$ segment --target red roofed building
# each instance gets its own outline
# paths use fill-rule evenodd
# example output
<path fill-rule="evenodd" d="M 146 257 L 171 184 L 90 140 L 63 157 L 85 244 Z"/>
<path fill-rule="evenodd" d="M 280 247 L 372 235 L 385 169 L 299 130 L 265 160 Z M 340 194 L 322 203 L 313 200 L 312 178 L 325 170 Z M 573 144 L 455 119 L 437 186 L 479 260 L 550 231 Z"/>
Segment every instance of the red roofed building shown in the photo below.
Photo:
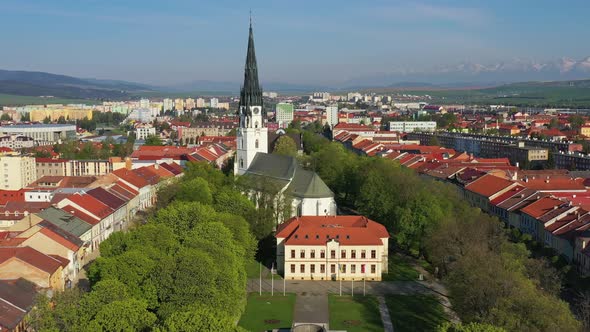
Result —
<path fill-rule="evenodd" d="M 465 186 L 465 194 L 466 198 L 471 204 L 480 208 L 485 211 L 490 211 L 490 201 L 510 190 L 510 189 L 518 185 L 515 181 L 508 180 L 491 174 L 487 174 L 471 182 Z"/>
<path fill-rule="evenodd" d="M 304 280 L 360 280 L 364 278 L 368 280 L 381 280 L 382 273 L 388 273 L 388 244 L 389 234 L 384 226 L 363 216 L 302 216 L 292 218 L 280 225 L 275 236 L 277 240 L 277 266 L 279 273 L 282 273 L 285 279 Z"/>
<path fill-rule="evenodd" d="M 67 259 L 44 254 L 30 247 L 4 247 L 0 249 L 0 280 L 14 280 L 23 278 L 33 283 L 42 288 L 50 288 L 54 290 L 63 290 L 65 285 L 63 278 L 63 268 L 69 263 Z"/>
<path fill-rule="evenodd" d="M 134 190 L 138 192 L 139 200 L 139 204 L 138 206 L 139 210 L 144 210 L 150 207 L 154 204 L 156 196 L 156 190 L 155 186 L 150 185 L 150 183 L 136 172 L 131 170 L 123 169 L 119 169 L 111 173 L 120 179 L 122 183 Z"/>

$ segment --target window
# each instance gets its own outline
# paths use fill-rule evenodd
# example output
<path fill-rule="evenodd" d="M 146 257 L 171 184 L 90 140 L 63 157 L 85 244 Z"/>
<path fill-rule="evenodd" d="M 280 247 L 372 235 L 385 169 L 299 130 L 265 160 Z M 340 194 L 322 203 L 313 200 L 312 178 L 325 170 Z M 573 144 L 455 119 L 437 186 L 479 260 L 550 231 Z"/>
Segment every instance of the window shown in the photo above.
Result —
<path fill-rule="evenodd" d="M 295 258 L 295 250 L 291 250 L 291 258 Z"/>
<path fill-rule="evenodd" d="M 373 264 L 371 266 L 371 274 L 375 274 L 376 272 L 376 266 L 377 265 Z"/>
<path fill-rule="evenodd" d="M 331 264 L 331 272 L 332 274 L 336 273 L 336 271 L 335 264 Z"/>
<path fill-rule="evenodd" d="M 315 257 L 315 250 L 310 250 L 310 258 L 314 259 Z"/>
<path fill-rule="evenodd" d="M 305 250 L 300 250 L 300 258 L 305 258 Z"/>
<path fill-rule="evenodd" d="M 325 250 L 322 249 L 320 252 L 320 258 L 324 259 L 325 257 Z"/>
<path fill-rule="evenodd" d="M 259 147 L 259 141 L 257 138 L 255 141 L 255 148 L 258 149 Z"/>
<path fill-rule="evenodd" d="M 342 259 L 346 258 L 346 250 L 341 250 L 341 257 Z"/>
<path fill-rule="evenodd" d="M 356 259 L 356 250 L 351 250 L 351 257 L 352 259 Z"/>
<path fill-rule="evenodd" d="M 361 259 L 365 259 L 366 257 L 366 250 L 361 250 Z"/>
<path fill-rule="evenodd" d="M 301 273 L 305 273 L 305 264 L 301 264 L 300 267 L 300 271 Z"/>
<path fill-rule="evenodd" d="M 331 259 L 335 259 L 336 257 L 336 251 L 335 250 L 331 250 Z"/>
<path fill-rule="evenodd" d="M 374 259 L 376 258 L 376 250 L 371 250 L 371 258 Z"/>
<path fill-rule="evenodd" d="M 321 274 L 325 273 L 325 264 L 320 264 L 320 273 L 323 273 Z"/>
<path fill-rule="evenodd" d="M 243 168 L 244 167 L 243 158 L 240 158 L 240 168 Z"/>
<path fill-rule="evenodd" d="M 311 274 L 315 273 L 315 264 L 311 264 L 310 267 L 310 273 L 313 273 Z"/>
<path fill-rule="evenodd" d="M 295 264 L 291 264 L 291 273 L 295 273 Z"/>
<path fill-rule="evenodd" d="M 346 265 L 345 264 L 341 264 L 341 271 L 342 273 L 346 273 Z"/>
<path fill-rule="evenodd" d="M 356 273 L 356 266 L 357 265 L 353 264 L 351 266 L 351 272 L 352 274 Z"/>

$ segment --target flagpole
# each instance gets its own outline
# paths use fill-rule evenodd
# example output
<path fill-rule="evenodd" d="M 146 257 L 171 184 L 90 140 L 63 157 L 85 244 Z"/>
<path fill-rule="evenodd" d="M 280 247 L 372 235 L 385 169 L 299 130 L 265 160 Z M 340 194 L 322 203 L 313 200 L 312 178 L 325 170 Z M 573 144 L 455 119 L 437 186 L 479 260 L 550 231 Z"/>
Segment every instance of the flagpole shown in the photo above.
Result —
<path fill-rule="evenodd" d="M 262 289 L 262 280 L 261 276 L 262 270 L 262 265 L 260 261 L 259 264 L 259 294 L 261 297 Z"/>
<path fill-rule="evenodd" d="M 286 278 L 284 278 L 283 281 L 283 296 L 285 296 L 286 282 Z"/>
<path fill-rule="evenodd" d="M 274 277 L 273 273 L 274 267 L 274 261 L 271 266 L 271 296 L 274 296 Z"/>

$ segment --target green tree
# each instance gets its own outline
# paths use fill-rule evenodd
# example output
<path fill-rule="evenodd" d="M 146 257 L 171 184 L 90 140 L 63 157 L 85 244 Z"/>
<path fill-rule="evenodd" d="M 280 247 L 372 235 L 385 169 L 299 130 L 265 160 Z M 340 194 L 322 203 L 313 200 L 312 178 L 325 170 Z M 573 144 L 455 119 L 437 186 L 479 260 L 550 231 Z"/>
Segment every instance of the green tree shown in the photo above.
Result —
<path fill-rule="evenodd" d="M 186 181 L 182 182 L 176 195 L 176 199 L 182 201 L 198 202 L 209 205 L 212 204 L 213 200 L 211 192 L 208 182 L 202 178 L 196 178 Z"/>
<path fill-rule="evenodd" d="M 50 117 L 48 116 L 47 116 L 43 119 L 43 123 L 46 124 L 50 124 L 52 122 Z"/>
<path fill-rule="evenodd" d="M 581 116 L 576 114 L 569 117 L 568 121 L 569 121 L 571 129 L 575 131 L 579 131 L 581 127 L 585 124 L 586 120 Z"/>
<path fill-rule="evenodd" d="M 0 117 L 0 121 L 12 121 L 12 117 L 7 113 L 3 113 Z"/>
<path fill-rule="evenodd" d="M 144 145 L 149 146 L 161 146 L 163 145 L 162 141 L 159 136 L 155 135 L 150 135 L 146 137 Z"/>
<path fill-rule="evenodd" d="M 167 331 L 172 332 L 212 331 L 227 332 L 235 331 L 234 323 L 232 321 L 225 313 L 213 311 L 209 308 L 200 306 L 184 311 L 180 311 L 173 314 L 165 321 L 165 327 Z"/>
<path fill-rule="evenodd" d="M 126 299 L 128 300 L 115 301 L 103 306 L 98 312 L 94 321 L 103 331 L 127 331 L 131 332 L 136 331 L 147 331 L 153 326 L 157 319 L 157 316 L 147 310 L 147 304 L 143 301 L 132 299 Z"/>
<path fill-rule="evenodd" d="M 57 121 L 58 124 L 66 124 L 67 122 L 64 116 L 60 116 Z"/>
<path fill-rule="evenodd" d="M 279 137 L 276 142 L 274 148 L 273 153 L 281 155 L 290 156 L 296 156 L 297 154 L 297 146 L 294 140 L 290 137 L 286 135 L 282 135 L 284 136 Z"/>
<path fill-rule="evenodd" d="M 431 146 L 441 146 L 439 141 L 437 137 L 438 136 L 432 135 L 429 140 L 428 145 Z"/>
<path fill-rule="evenodd" d="M 31 121 L 30 117 L 30 113 L 28 112 L 24 112 L 26 113 L 22 113 L 20 120 L 22 122 L 29 122 Z"/>
<path fill-rule="evenodd" d="M 437 328 L 437 332 L 507 332 L 505 329 L 488 324 L 482 323 L 454 324 L 447 322 Z"/>

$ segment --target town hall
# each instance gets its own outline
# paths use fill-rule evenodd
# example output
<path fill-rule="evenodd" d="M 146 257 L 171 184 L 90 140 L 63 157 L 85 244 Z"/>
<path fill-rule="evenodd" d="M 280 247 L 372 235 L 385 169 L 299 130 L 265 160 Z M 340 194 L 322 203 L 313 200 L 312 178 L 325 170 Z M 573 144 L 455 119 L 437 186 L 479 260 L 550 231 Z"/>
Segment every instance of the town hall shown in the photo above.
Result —
<path fill-rule="evenodd" d="M 279 185 L 281 194 L 289 195 L 292 199 L 292 216 L 317 216 L 336 215 L 336 205 L 333 193 L 316 173 L 305 169 L 299 165 L 295 157 L 268 153 L 268 129 L 264 124 L 262 90 L 259 82 L 253 35 L 252 25 L 250 22 L 249 35 L 243 86 L 241 87 L 238 113 L 239 117 L 239 126 L 237 130 L 237 150 L 234 163 L 234 175 L 243 175 L 270 180 Z"/>

